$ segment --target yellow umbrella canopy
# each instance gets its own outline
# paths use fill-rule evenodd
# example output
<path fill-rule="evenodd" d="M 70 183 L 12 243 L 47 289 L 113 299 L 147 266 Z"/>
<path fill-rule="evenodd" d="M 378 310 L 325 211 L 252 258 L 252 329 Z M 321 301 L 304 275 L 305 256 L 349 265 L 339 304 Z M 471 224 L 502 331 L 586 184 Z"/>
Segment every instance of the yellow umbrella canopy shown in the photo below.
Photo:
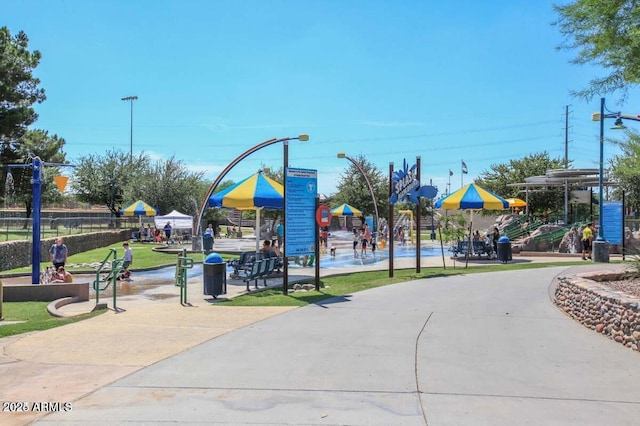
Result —
<path fill-rule="evenodd" d="M 518 198 L 508 198 L 505 200 L 509 203 L 509 207 L 511 208 L 520 207 L 526 207 L 527 205 L 526 201 L 523 200 Z"/>

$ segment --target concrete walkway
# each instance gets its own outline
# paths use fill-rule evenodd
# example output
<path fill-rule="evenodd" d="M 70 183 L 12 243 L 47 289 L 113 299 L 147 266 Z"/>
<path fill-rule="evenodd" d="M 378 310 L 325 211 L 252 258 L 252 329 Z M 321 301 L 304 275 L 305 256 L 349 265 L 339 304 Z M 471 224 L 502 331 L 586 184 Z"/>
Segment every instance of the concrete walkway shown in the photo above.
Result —
<path fill-rule="evenodd" d="M 559 267 L 530 271 L 512 271 L 427 279 L 374 289 L 302 308 L 245 308 L 217 306 L 202 294 L 202 279 L 189 280 L 192 307 L 182 307 L 175 296 L 153 299 L 132 296 L 117 303 L 123 312 L 110 312 L 92 319 L 41 332 L 0 339 L 0 401 L 29 402 L 27 413 L 0 413 L 1 425 L 25 424 L 35 419 L 52 424 L 188 423 L 241 424 L 423 424 L 435 425 L 592 424 L 633 424 L 640 414 L 639 356 L 573 322 L 552 305 L 548 293 L 550 282 L 567 268 Z M 71 410 L 52 414 L 59 406 L 35 413 L 33 402 L 71 402 Z M 514 257 L 514 261 L 540 262 L 560 259 Z M 413 266 L 415 259 L 396 260 L 396 268 Z M 442 259 L 423 259 L 423 268 L 431 263 L 441 266 Z M 603 267 L 585 263 L 572 271 Z M 171 284 L 164 291 L 178 291 Z"/>

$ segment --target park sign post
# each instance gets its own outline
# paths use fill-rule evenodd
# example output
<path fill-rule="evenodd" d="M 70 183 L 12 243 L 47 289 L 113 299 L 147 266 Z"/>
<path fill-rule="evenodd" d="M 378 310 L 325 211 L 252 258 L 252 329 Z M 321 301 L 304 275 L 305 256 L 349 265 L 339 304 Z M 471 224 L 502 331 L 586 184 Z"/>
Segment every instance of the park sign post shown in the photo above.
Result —
<path fill-rule="evenodd" d="M 420 207 L 420 198 L 423 197 L 433 199 L 437 194 L 437 189 L 430 185 L 421 186 L 420 181 L 421 158 L 418 156 L 415 164 L 410 167 L 405 158 L 403 161 L 403 168 L 394 172 L 391 165 L 392 174 L 390 177 L 392 183 L 390 192 L 389 233 L 390 244 L 389 255 L 390 260 L 389 265 L 389 276 L 393 277 L 393 227 L 392 229 L 394 211 L 393 206 L 398 202 L 405 201 L 416 205 L 416 273 L 420 272 L 421 237 L 420 232 L 420 220 L 421 216 Z"/>

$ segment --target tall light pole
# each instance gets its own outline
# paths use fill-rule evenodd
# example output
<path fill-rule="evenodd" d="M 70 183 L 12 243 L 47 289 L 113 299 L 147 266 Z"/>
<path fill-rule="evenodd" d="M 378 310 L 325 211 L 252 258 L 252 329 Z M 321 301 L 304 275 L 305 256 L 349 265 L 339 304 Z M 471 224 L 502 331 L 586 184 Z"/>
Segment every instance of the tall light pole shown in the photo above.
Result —
<path fill-rule="evenodd" d="M 374 208 L 376 224 L 375 222 L 373 231 L 377 233 L 377 228 L 379 225 L 379 214 L 376 200 L 374 191 L 371 183 L 367 175 L 361 166 L 352 158 L 348 156 L 342 152 L 337 153 L 337 158 L 345 158 L 349 160 L 359 171 L 363 177 L 368 187 L 369 191 L 371 195 Z"/>
<path fill-rule="evenodd" d="M 593 243 L 593 262 L 609 262 L 609 246 L 604 237 L 604 215 L 603 217 L 604 194 L 603 190 L 604 184 L 604 155 L 603 151 L 604 141 L 604 119 L 611 118 L 616 119 L 613 129 L 624 129 L 622 122 L 622 118 L 636 121 L 640 121 L 640 116 L 629 115 L 618 112 L 609 112 L 605 113 L 605 98 L 601 98 L 600 109 L 600 113 L 592 113 L 592 121 L 600 121 L 599 158 L 599 177 L 598 181 L 599 187 L 599 225 L 596 239 Z"/>
<path fill-rule="evenodd" d="M 122 101 L 129 101 L 130 103 L 130 159 L 131 163 L 133 161 L 133 157 L 132 153 L 133 149 L 133 101 L 138 99 L 138 97 L 136 96 L 129 96 L 121 98 Z"/>

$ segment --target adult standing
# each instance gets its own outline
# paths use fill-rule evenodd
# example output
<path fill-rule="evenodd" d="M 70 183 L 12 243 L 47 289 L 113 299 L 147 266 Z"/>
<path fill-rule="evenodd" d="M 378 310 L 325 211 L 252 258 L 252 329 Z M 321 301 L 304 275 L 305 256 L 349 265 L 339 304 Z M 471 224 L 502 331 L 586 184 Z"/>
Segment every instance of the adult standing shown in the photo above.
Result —
<path fill-rule="evenodd" d="M 67 246 L 63 242 L 62 237 L 57 237 L 55 244 L 52 245 L 49 251 L 50 256 L 50 260 L 54 266 L 54 270 L 57 271 L 60 267 L 64 267 L 68 257 L 68 250 Z"/>
<path fill-rule="evenodd" d="M 497 258 L 497 257 L 498 249 L 497 251 L 498 246 L 498 242 L 500 237 L 500 233 L 497 227 L 494 227 L 493 233 L 492 235 L 493 251 L 496 256 L 496 260 Z"/>
<path fill-rule="evenodd" d="M 210 223 L 205 231 L 204 230 L 203 237 L 203 244 L 205 252 L 207 252 L 212 251 L 213 247 L 214 239 L 214 234 L 215 234 L 212 223 L 211 225 Z"/>
<path fill-rule="evenodd" d="M 167 241 L 170 241 L 171 237 L 172 228 L 170 222 L 168 221 L 164 227 L 165 236 Z"/>
<path fill-rule="evenodd" d="M 582 232 L 582 260 L 592 259 L 591 253 L 592 249 L 593 232 L 591 227 L 593 223 L 588 223 L 584 228 Z"/>
<path fill-rule="evenodd" d="M 282 223 L 280 221 L 276 227 L 278 249 L 282 249 L 283 240 L 284 234 L 284 227 Z"/>

